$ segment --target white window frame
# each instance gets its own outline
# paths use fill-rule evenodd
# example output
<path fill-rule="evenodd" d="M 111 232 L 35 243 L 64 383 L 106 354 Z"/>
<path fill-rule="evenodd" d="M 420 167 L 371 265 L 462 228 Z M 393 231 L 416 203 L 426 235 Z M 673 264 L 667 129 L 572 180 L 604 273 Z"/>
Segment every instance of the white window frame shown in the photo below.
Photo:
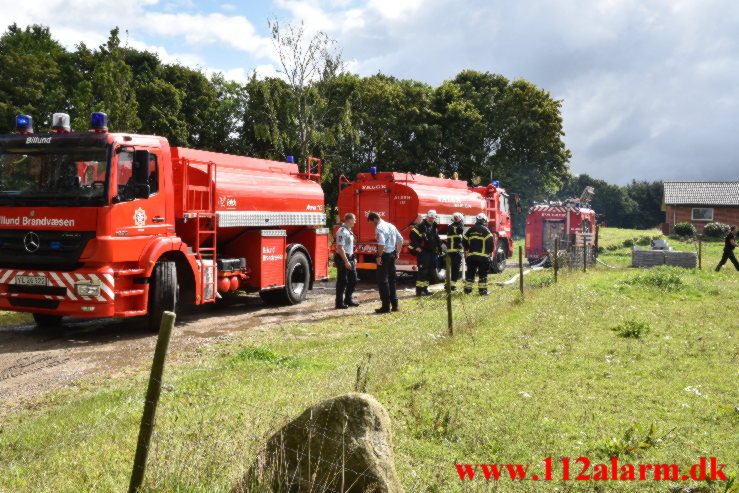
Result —
<path fill-rule="evenodd" d="M 714 208 L 700 207 L 702 208 L 692 208 L 691 213 L 691 220 L 694 221 L 701 221 L 712 222 L 714 219 Z M 706 210 L 710 211 L 710 217 L 709 219 L 701 218 L 696 218 L 695 215 L 695 211 L 698 210 Z"/>

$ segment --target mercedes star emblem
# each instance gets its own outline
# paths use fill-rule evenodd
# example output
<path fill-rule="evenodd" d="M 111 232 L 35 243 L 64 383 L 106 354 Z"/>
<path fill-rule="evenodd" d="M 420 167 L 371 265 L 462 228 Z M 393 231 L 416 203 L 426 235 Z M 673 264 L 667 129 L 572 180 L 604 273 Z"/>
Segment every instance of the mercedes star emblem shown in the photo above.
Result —
<path fill-rule="evenodd" d="M 23 241 L 25 250 L 29 253 L 34 253 L 39 249 L 40 245 L 40 239 L 38 235 L 34 232 L 28 232 L 25 236 Z"/>

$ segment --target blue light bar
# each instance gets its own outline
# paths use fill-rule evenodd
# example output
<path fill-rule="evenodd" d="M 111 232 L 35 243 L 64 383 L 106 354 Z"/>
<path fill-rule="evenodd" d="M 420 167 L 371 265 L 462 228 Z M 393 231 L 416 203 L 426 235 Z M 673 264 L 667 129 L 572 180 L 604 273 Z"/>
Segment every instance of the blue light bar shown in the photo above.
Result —
<path fill-rule="evenodd" d="M 28 115 L 24 115 L 20 114 L 21 115 L 16 115 L 16 131 L 22 133 L 33 133 L 33 121 L 32 117 Z"/>
<path fill-rule="evenodd" d="M 290 163 L 294 163 L 294 156 L 290 155 L 289 155 L 287 156 L 286 157 L 286 162 Z"/>
<path fill-rule="evenodd" d="M 53 241 L 50 243 L 50 247 L 53 249 L 61 249 L 62 245 L 61 242 L 57 241 Z"/>
<path fill-rule="evenodd" d="M 499 187 L 499 181 L 495 180 L 494 179 L 491 183 L 491 185 L 497 188 Z"/>
<path fill-rule="evenodd" d="M 377 168 L 375 167 L 370 167 L 370 172 L 372 176 L 375 176 L 377 173 Z"/>
<path fill-rule="evenodd" d="M 90 129 L 99 132 L 103 132 L 108 130 L 108 115 L 103 112 L 92 112 L 90 118 Z"/>

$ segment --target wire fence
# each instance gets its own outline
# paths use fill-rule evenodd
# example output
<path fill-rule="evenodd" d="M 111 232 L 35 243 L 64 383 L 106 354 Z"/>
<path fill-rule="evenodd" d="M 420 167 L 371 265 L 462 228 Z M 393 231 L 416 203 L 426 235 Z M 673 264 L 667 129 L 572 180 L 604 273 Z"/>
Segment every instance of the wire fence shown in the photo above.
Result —
<path fill-rule="evenodd" d="M 264 333 L 248 343 L 237 353 L 205 358 L 169 379 L 165 375 L 151 442 L 143 491 L 298 491 L 302 492 L 365 491 L 358 486 L 386 480 L 388 476 L 366 468 L 358 468 L 348 459 L 357 446 L 368 446 L 391 453 L 404 492 L 452 491 L 460 487 L 454 464 L 470 461 L 470 457 L 458 456 L 460 448 L 447 431 L 456 418 L 441 391 L 435 396 L 412 397 L 402 409 L 389 409 L 393 429 L 403 428 L 390 445 L 369 435 L 359 437 L 346 430 L 346 423 L 322 425 L 310 421 L 297 425 L 290 423 L 311 405 L 350 392 L 370 392 L 397 384 L 397 373 L 405 367 L 409 354 L 421 353 L 436 345 L 441 349 L 448 339 L 445 317 L 440 317 L 446 293 L 442 285 L 433 286 L 433 295 L 416 299 L 413 305 L 413 318 L 418 320 L 418 330 L 411 333 L 405 324 L 368 328 L 373 322 L 369 315 L 344 319 L 327 314 L 325 318 L 312 321 L 288 322 L 273 339 Z M 465 295 L 458 290 L 453 296 L 453 318 L 456 330 L 472 332 L 489 315 L 478 295 Z M 299 435 L 310 437 L 302 446 L 283 442 L 277 468 L 272 464 L 272 477 L 257 473 L 267 453 L 266 445 L 278 432 L 289 433 L 300 425 Z M 577 260 L 595 261 L 593 254 L 576 248 L 559 253 L 558 268 L 580 268 Z M 516 300 L 517 274 L 503 283 L 490 278 L 489 285 L 501 285 L 491 295 Z M 531 273 L 551 277 L 551 270 L 543 270 L 550 259 L 524 269 L 524 280 Z M 412 284 L 399 284 L 401 305 L 416 293 Z M 434 446 L 419 446 L 419 442 L 431 438 Z M 525 281 L 528 288 L 540 287 L 543 283 Z M 342 454 L 324 454 L 325 450 L 343 450 Z M 343 340 L 341 344 L 330 344 L 332 337 Z"/>

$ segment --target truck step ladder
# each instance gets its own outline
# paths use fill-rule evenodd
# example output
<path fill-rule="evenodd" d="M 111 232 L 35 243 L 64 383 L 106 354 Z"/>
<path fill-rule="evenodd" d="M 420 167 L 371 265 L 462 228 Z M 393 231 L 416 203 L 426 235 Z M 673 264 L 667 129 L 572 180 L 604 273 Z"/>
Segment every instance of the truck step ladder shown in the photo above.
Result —
<path fill-rule="evenodd" d="M 211 303 L 216 301 L 217 294 L 216 281 L 217 215 L 215 211 L 215 204 L 216 196 L 215 192 L 216 168 L 214 162 L 204 162 L 189 160 L 183 160 L 184 167 L 183 180 L 183 209 L 186 220 L 195 219 L 195 230 L 194 245 L 191 246 L 199 267 L 200 292 L 197 297 L 200 303 Z M 206 183 L 194 183 L 190 174 L 199 174 L 199 182 L 203 182 L 203 175 L 208 179 Z M 203 166 L 207 172 L 203 173 Z"/>

